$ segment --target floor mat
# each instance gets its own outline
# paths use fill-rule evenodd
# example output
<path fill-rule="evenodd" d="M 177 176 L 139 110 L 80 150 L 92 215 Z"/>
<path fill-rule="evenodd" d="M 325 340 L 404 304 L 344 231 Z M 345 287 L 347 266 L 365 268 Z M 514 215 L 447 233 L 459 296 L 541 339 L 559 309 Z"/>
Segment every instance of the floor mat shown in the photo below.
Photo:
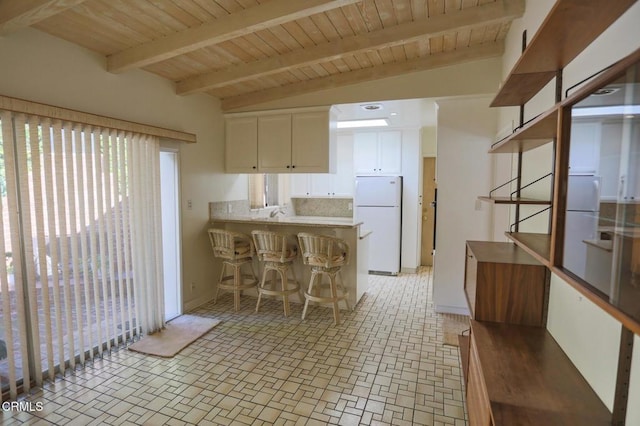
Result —
<path fill-rule="evenodd" d="M 137 342 L 128 346 L 128 349 L 136 352 L 163 357 L 169 358 L 174 356 L 186 347 L 220 323 L 220 320 L 190 315 L 183 315 L 166 324 L 166 328 L 160 332 L 145 336 Z"/>

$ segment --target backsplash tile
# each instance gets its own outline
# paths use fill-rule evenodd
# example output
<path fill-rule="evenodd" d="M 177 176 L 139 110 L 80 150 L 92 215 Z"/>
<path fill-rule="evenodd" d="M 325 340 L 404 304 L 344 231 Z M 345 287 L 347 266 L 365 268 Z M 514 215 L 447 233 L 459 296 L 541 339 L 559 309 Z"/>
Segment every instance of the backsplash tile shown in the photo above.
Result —
<path fill-rule="evenodd" d="M 209 217 L 211 218 L 215 216 L 225 215 L 229 214 L 246 215 L 250 214 L 249 204 L 249 200 L 231 200 L 233 201 L 210 202 L 209 205 Z"/>
<path fill-rule="evenodd" d="M 353 217 L 353 198 L 292 198 L 291 201 L 296 215 L 301 216 L 315 216 L 338 217 Z"/>

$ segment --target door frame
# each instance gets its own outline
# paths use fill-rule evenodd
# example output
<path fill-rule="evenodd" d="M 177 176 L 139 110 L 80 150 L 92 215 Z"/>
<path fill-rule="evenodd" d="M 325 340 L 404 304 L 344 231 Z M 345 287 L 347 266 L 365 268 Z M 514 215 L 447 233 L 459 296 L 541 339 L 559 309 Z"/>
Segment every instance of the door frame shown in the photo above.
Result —
<path fill-rule="evenodd" d="M 173 156 L 175 165 L 173 169 L 173 182 L 175 186 L 175 190 L 173 198 L 176 201 L 172 205 L 174 211 L 172 217 L 175 224 L 175 239 L 176 246 L 174 262 L 175 266 L 175 270 L 172 275 L 175 274 L 176 288 L 171 290 L 176 296 L 176 312 L 172 312 L 167 317 L 167 285 L 169 281 L 167 278 L 167 252 L 166 248 L 164 219 L 165 211 L 164 201 L 161 201 L 161 206 L 163 221 L 162 231 L 163 249 L 163 269 L 164 295 L 165 305 L 164 314 L 166 322 L 167 321 L 183 314 L 182 273 L 182 227 L 180 207 L 181 206 L 180 199 L 181 194 L 180 187 L 180 159 L 179 150 L 176 148 L 165 147 L 161 146 L 160 155 L 169 154 Z M 165 172 L 162 166 L 162 159 L 160 159 L 161 191 L 161 195 L 165 193 L 162 186 L 163 176 Z"/>

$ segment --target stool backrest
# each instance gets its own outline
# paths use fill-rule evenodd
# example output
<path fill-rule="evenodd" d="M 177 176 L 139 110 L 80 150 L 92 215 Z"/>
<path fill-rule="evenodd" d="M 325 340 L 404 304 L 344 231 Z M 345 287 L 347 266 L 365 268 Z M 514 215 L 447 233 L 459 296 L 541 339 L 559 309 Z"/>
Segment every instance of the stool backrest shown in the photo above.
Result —
<path fill-rule="evenodd" d="M 299 233 L 298 238 L 304 264 L 329 268 L 346 265 L 349 261 L 349 246 L 346 241 L 335 237 L 305 233 Z"/>
<path fill-rule="evenodd" d="M 210 241 L 215 257 L 231 260 L 233 260 L 252 257 L 254 253 L 253 243 L 250 237 L 244 234 L 221 229 L 211 228 L 208 231 Z"/>
<path fill-rule="evenodd" d="M 293 244 L 288 243 L 289 235 L 270 231 L 255 230 L 252 231 L 252 235 L 258 258 L 261 261 L 266 261 L 285 262 L 289 261 L 297 255 L 297 247 Z"/>

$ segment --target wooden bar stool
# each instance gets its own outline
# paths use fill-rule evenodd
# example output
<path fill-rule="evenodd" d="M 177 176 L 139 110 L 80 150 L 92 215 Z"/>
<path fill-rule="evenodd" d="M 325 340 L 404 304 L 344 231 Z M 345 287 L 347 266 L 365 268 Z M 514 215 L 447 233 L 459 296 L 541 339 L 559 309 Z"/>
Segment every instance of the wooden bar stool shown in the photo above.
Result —
<path fill-rule="evenodd" d="M 323 304 L 332 304 L 335 326 L 340 324 L 339 301 L 344 300 L 347 309 L 351 309 L 348 299 L 349 295 L 342 282 L 342 276 L 340 276 L 341 283 L 338 283 L 337 277 L 340 273 L 342 267 L 349 263 L 349 246 L 344 240 L 334 237 L 304 233 L 298 233 L 298 239 L 302 255 L 303 263 L 312 267 L 310 282 L 307 290 L 304 294 L 305 303 L 302 315 L 302 320 L 306 316 L 309 300 Z M 322 285 L 322 275 L 328 275 L 330 296 L 322 296 L 320 292 Z M 316 280 L 319 276 L 320 282 L 316 284 Z"/>
<path fill-rule="evenodd" d="M 250 237 L 244 234 L 220 229 L 213 228 L 208 230 L 208 234 L 215 257 L 222 259 L 222 267 L 218 286 L 214 300 L 216 303 L 220 289 L 234 292 L 234 306 L 236 313 L 239 309 L 240 305 L 240 296 L 243 290 L 254 287 L 256 287 L 258 281 L 253 268 L 252 260 L 255 253 L 253 243 Z M 231 275 L 225 275 L 227 268 L 231 268 Z M 248 272 L 243 274 L 242 267 L 248 268 Z"/>
<path fill-rule="evenodd" d="M 283 301 L 285 318 L 290 312 L 289 295 L 298 292 L 302 301 L 302 296 L 299 283 L 295 276 L 295 272 L 293 268 L 293 262 L 297 256 L 298 252 L 297 246 L 289 240 L 295 240 L 295 237 L 285 234 L 267 231 L 253 230 L 252 235 L 258 258 L 264 265 L 261 284 L 258 288 L 258 298 L 255 311 L 258 312 L 262 295 L 281 296 Z M 265 288 L 269 272 L 272 272 L 271 288 Z M 281 283 L 280 289 L 276 289 L 278 275 Z M 291 280 L 287 277 L 291 271 Z"/>

